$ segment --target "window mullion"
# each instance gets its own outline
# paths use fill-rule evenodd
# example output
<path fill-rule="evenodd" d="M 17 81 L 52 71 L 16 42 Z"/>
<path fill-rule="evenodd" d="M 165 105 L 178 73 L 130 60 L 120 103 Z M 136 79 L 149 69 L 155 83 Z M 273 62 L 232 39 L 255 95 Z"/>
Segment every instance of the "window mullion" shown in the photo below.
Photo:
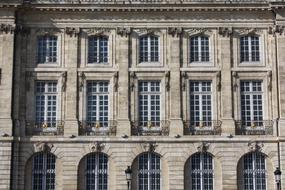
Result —
<path fill-rule="evenodd" d="M 49 83 L 45 82 L 45 86 L 44 99 L 44 122 L 45 124 L 48 119 L 47 117 L 47 113 L 48 107 L 47 109 L 48 102 L 47 104 L 48 100 L 48 96 L 50 95 L 47 94 L 48 90 L 48 84 Z"/>
<path fill-rule="evenodd" d="M 200 176 L 201 190 L 203 190 L 204 185 L 203 176 L 203 168 L 204 170 L 203 165 L 203 155 L 204 154 L 200 153 Z"/>
<path fill-rule="evenodd" d="M 97 46 L 97 51 L 96 49 L 97 53 L 97 63 L 100 63 L 100 46 L 99 48 L 100 42 L 100 38 L 99 37 L 95 38 L 98 40 L 96 40 Z"/>
<path fill-rule="evenodd" d="M 46 181 L 47 167 L 47 154 L 46 153 L 42 153 L 43 155 L 43 174 L 42 183 L 42 187 L 43 189 L 41 190 L 46 190 Z"/>
<path fill-rule="evenodd" d="M 150 36 L 147 37 L 148 43 L 148 62 L 151 62 L 151 46 L 150 48 L 151 44 L 151 40 Z"/>
<path fill-rule="evenodd" d="M 202 84 L 203 83 L 199 82 L 199 93 L 198 91 L 199 95 L 199 120 L 202 121 L 203 119 L 203 111 L 202 108 L 203 110 L 202 99 L 203 94 L 202 91 Z"/>
<path fill-rule="evenodd" d="M 252 47 L 251 40 L 251 36 L 249 36 L 248 39 L 248 45 L 249 57 L 249 61 L 252 61 Z"/>
<path fill-rule="evenodd" d="M 98 176 L 98 167 L 99 161 L 98 162 L 99 158 L 99 157 L 98 153 L 96 153 L 95 158 L 96 159 L 95 162 L 95 190 L 98 190 L 99 189 Z"/>
<path fill-rule="evenodd" d="M 202 50 L 201 45 L 201 38 L 199 35 L 198 40 L 198 61 L 202 61 L 202 55 L 201 48 Z"/>

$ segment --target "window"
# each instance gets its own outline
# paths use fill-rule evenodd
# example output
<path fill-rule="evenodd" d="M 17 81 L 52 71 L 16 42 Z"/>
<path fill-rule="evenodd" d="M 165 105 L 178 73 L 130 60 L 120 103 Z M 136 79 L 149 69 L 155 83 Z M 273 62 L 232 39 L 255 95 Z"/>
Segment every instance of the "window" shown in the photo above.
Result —
<path fill-rule="evenodd" d="M 138 189 L 141 190 L 160 190 L 161 188 L 161 167 L 160 158 L 157 154 L 150 152 L 146 152 L 148 153 L 143 153 L 143 154 L 139 156 L 138 165 L 139 170 L 138 173 Z"/>
<path fill-rule="evenodd" d="M 108 188 L 108 158 L 105 154 L 101 153 L 92 153 L 88 155 L 87 156 L 86 160 L 85 175 L 85 182 L 86 186 L 85 189 L 88 190 L 107 190 Z"/>
<path fill-rule="evenodd" d="M 36 81 L 36 104 L 35 102 L 36 107 L 35 112 L 36 110 L 36 117 L 35 115 L 37 125 L 41 125 L 44 124 L 46 128 L 47 127 L 56 127 L 57 113 L 57 99 L 58 95 L 57 82 L 55 81 Z"/>
<path fill-rule="evenodd" d="M 241 81 L 240 83 L 241 103 L 241 115 L 242 125 L 245 126 L 251 127 L 252 126 L 263 126 L 263 108 L 262 101 L 263 103 L 262 81 Z"/>
<path fill-rule="evenodd" d="M 36 154 L 33 158 L 32 178 L 32 189 L 35 190 L 54 190 L 55 188 L 55 163 L 56 159 L 54 155 L 50 153 L 45 152 L 41 152 Z"/>
<path fill-rule="evenodd" d="M 266 178 L 265 161 L 265 157 L 262 153 L 258 152 L 254 152 L 252 153 L 246 154 L 243 158 L 243 182 L 244 184 L 243 189 L 246 190 L 266 190 Z"/>
<path fill-rule="evenodd" d="M 108 38 L 104 36 L 92 36 L 88 38 L 88 63 L 107 63 L 108 61 Z"/>
<path fill-rule="evenodd" d="M 212 85 L 211 81 L 190 81 L 190 126 L 195 127 L 204 127 L 204 126 L 208 127 L 212 126 Z"/>
<path fill-rule="evenodd" d="M 195 62 L 208 62 L 210 61 L 209 44 L 209 38 L 205 36 L 195 36 L 190 38 L 190 63 Z"/>
<path fill-rule="evenodd" d="M 160 82 L 158 81 L 140 81 L 139 84 L 139 125 L 145 127 L 150 127 L 154 126 L 155 127 L 159 127 L 160 125 L 160 97 L 161 93 L 160 88 Z"/>
<path fill-rule="evenodd" d="M 259 37 L 255 36 L 245 36 L 240 38 L 240 62 L 259 62 L 260 60 L 260 42 Z"/>
<path fill-rule="evenodd" d="M 191 183 L 192 189 L 190 190 L 213 190 L 213 174 L 214 176 L 213 167 L 213 161 L 212 157 L 209 153 L 203 152 L 199 153 L 197 153 L 192 156 L 191 159 Z"/>
<path fill-rule="evenodd" d="M 109 82 L 105 81 L 88 81 L 87 84 L 87 123 L 97 123 L 100 125 L 98 126 L 107 127 L 108 125 L 109 103 Z"/>
<path fill-rule="evenodd" d="M 139 57 L 139 61 L 140 63 L 145 62 L 159 62 L 159 37 L 151 35 L 145 35 L 147 36 L 140 37 L 139 42 L 139 52 L 140 50 Z"/>
<path fill-rule="evenodd" d="M 57 40 L 57 36 L 43 35 L 45 36 L 42 36 L 38 37 L 38 46 L 37 51 L 38 49 L 37 59 L 37 63 L 41 64 L 46 63 L 56 63 L 57 61 L 57 48 L 58 44 Z"/>

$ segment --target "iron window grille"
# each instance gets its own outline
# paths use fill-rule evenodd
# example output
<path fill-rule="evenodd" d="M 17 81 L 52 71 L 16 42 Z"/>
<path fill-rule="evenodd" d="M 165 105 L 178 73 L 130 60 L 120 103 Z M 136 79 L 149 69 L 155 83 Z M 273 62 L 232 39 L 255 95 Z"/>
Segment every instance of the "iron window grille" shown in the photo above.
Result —
<path fill-rule="evenodd" d="M 55 166 L 56 158 L 53 154 L 45 152 L 41 152 L 36 154 L 33 158 L 32 178 L 32 190 L 55 190 Z"/>
<path fill-rule="evenodd" d="M 214 175 L 213 164 L 213 160 L 212 156 L 209 153 L 203 152 L 199 153 L 197 153 L 192 156 L 191 159 L 191 182 L 192 190 L 213 190 L 213 186 L 214 180 L 213 181 Z"/>
<path fill-rule="evenodd" d="M 85 176 L 85 181 L 86 185 L 85 186 L 86 190 L 107 190 L 108 188 L 108 158 L 105 154 L 97 152 L 95 153 L 88 154 L 86 159 Z"/>
<path fill-rule="evenodd" d="M 160 156 L 152 152 L 147 152 L 139 156 L 138 165 L 139 170 L 138 173 L 138 189 L 141 190 L 161 190 L 161 165 Z"/>
<path fill-rule="evenodd" d="M 265 157 L 262 153 L 258 152 L 247 153 L 243 158 L 243 174 L 244 190 L 266 190 L 266 172 L 265 161 Z"/>

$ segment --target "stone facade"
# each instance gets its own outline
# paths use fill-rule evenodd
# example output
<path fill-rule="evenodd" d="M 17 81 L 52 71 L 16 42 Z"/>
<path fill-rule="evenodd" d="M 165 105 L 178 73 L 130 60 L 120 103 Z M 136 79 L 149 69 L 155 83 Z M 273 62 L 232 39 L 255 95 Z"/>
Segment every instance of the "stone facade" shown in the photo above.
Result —
<path fill-rule="evenodd" d="M 56 190 L 83 189 L 79 182 L 85 177 L 78 173 L 82 168 L 81 161 L 84 156 L 92 152 L 100 151 L 108 155 L 109 170 L 108 175 L 108 190 L 127 190 L 125 170 L 130 165 L 135 173 L 136 158 L 142 153 L 149 151 L 149 146 L 156 145 L 153 151 L 161 156 L 162 190 L 175 190 L 190 189 L 187 170 L 190 156 L 202 149 L 214 156 L 214 190 L 242 190 L 238 177 L 239 161 L 247 152 L 258 151 L 266 155 L 266 166 L 267 190 L 275 189 L 274 171 L 276 167 L 285 168 L 285 95 L 285 55 L 283 51 L 285 47 L 285 2 L 275 2 L 254 0 L 250 1 L 161 1 L 128 1 L 62 0 L 58 1 L 48 0 L 5 0 L 0 2 L 0 142 L 0 190 L 12 189 L 16 190 L 31 189 L 31 160 L 33 155 L 46 149 L 56 156 Z M 111 86 L 109 118 L 116 122 L 116 133 L 97 136 L 82 136 L 79 130 L 86 114 L 86 84 L 87 80 L 108 80 Z M 264 119 L 272 122 L 273 134 L 263 135 L 239 135 L 236 129 L 240 114 L 240 94 L 239 85 L 241 80 L 262 80 L 264 87 Z M 211 80 L 213 85 L 213 118 L 221 122 L 221 131 L 217 134 L 192 135 L 184 133 L 184 125 L 189 119 L 189 80 Z M 169 123 L 169 130 L 160 135 L 137 136 L 132 133 L 133 125 L 138 119 L 138 80 L 161 80 L 162 95 L 161 118 Z M 56 80 L 60 87 L 58 112 L 63 123 L 63 131 L 57 134 L 37 135 L 28 135 L 29 121 L 35 120 L 35 80 Z M 189 65 L 188 38 L 198 34 L 209 35 L 211 62 L 205 66 Z M 88 65 L 87 44 L 88 36 L 98 34 L 107 36 L 109 40 L 108 49 L 108 65 L 98 66 Z M 259 35 L 261 42 L 261 64 L 240 65 L 240 37 L 249 34 Z M 40 65 L 36 62 L 38 36 L 53 34 L 58 38 L 57 65 L 44 64 Z M 149 65 L 139 64 L 139 37 L 146 34 L 154 34 L 159 36 L 159 62 Z M 285 171 L 282 171 L 282 189 L 285 189 Z M 132 189 L 138 189 L 136 180 L 132 181 Z"/>

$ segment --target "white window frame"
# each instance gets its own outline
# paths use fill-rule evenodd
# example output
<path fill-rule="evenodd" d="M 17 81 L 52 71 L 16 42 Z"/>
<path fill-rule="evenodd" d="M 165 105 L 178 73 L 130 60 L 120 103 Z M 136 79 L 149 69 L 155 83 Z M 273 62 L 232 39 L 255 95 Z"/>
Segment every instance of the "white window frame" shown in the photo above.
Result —
<path fill-rule="evenodd" d="M 57 64 L 58 60 L 58 40 L 58 36 L 54 35 L 41 35 L 37 37 L 37 64 Z M 54 46 L 48 46 L 50 45 L 49 42 L 56 43 L 56 47 L 56 51 L 51 50 L 54 48 L 55 48 Z M 39 44 L 44 42 L 45 40 L 46 46 L 44 47 L 40 47 Z M 55 52 L 56 54 L 57 55 L 53 56 L 48 55 L 50 51 L 50 49 L 53 54 Z M 43 50 L 41 50 L 43 54 L 41 55 L 39 54 L 40 50 L 41 49 Z M 49 61 L 49 59 L 57 59 L 54 61 Z M 44 61 L 42 62 L 38 60 L 43 59 Z"/>
<path fill-rule="evenodd" d="M 50 190 L 52 189 L 47 189 L 46 186 L 47 179 L 46 176 L 47 173 L 50 173 L 55 175 L 54 182 L 53 186 L 55 187 L 54 190 L 56 189 L 56 158 L 53 154 L 45 152 L 39 152 L 34 155 L 32 165 L 32 190 Z M 34 171 L 35 164 L 35 160 L 36 156 L 43 156 L 43 161 L 42 165 L 43 167 L 41 171 L 37 171 L 42 174 L 42 178 L 41 182 L 42 186 L 40 189 L 34 189 L 34 175 L 35 169 Z M 54 161 L 54 169 L 48 171 L 47 168 L 47 164 L 48 156 L 52 156 L 55 160 Z"/>
<path fill-rule="evenodd" d="M 153 152 L 146 152 L 142 154 L 141 154 L 138 159 L 138 175 L 137 180 L 138 187 L 136 188 L 140 189 L 140 182 L 139 184 L 140 178 L 139 179 L 140 169 L 140 158 L 146 154 L 147 154 L 148 158 L 147 163 L 147 171 L 146 171 L 148 176 L 147 187 L 149 187 L 145 190 L 154 190 L 154 189 L 151 188 L 152 182 L 152 181 L 156 179 L 151 178 L 151 172 L 158 173 L 160 174 L 159 184 L 160 188 L 155 190 L 162 190 L 162 164 L 161 157 L 155 153 Z M 159 158 L 159 168 L 160 166 L 159 172 L 155 171 L 152 171 L 151 167 L 153 160 L 151 159 L 151 155 L 153 154 Z M 145 170 L 141 171 L 144 172 L 144 171 Z"/>
<path fill-rule="evenodd" d="M 106 177 L 107 183 L 107 184 L 105 184 L 107 187 L 107 188 L 103 190 L 108 190 L 108 178 L 109 162 L 108 156 L 103 153 L 97 152 L 95 153 L 91 153 L 88 155 L 87 156 L 85 162 L 85 187 L 83 188 L 87 189 L 85 190 L 90 189 L 90 188 L 87 188 L 88 184 L 87 182 L 88 180 L 88 173 L 95 173 L 95 181 L 94 188 L 91 188 L 93 190 L 102 190 L 99 187 L 99 181 L 100 181 L 98 176 L 100 172 L 107 175 Z M 95 156 L 95 170 L 92 170 L 88 169 L 88 157 L 90 156 L 94 157 L 92 158 L 93 160 Z M 99 167 L 101 163 L 100 162 L 100 156 L 104 157 L 104 162 L 106 158 L 106 162 L 107 163 L 103 162 L 104 166 L 106 163 L 106 167 L 108 168 L 104 168 L 103 171 L 100 171 Z"/>
<path fill-rule="evenodd" d="M 192 180 L 192 173 L 195 172 L 199 173 L 200 177 L 200 189 L 195 189 L 196 190 L 203 190 L 204 188 L 204 178 L 203 173 L 207 172 L 211 174 L 212 174 L 212 182 L 213 180 L 212 188 L 213 186 L 212 190 L 216 189 L 215 188 L 215 182 L 214 177 L 215 179 L 214 172 L 214 168 L 215 170 L 214 163 L 214 157 L 210 154 L 206 152 L 198 152 L 200 153 L 195 153 L 195 154 L 191 156 L 190 170 L 191 177 L 191 190 L 195 190 L 192 188 L 193 187 Z M 212 170 L 211 168 L 209 172 L 208 170 L 210 169 L 204 169 L 204 160 L 206 155 L 211 157 L 212 163 L 211 162 Z M 200 158 L 199 159 L 199 168 L 196 172 L 195 169 L 193 172 L 192 163 L 193 156 L 197 156 L 197 154 Z"/>
<path fill-rule="evenodd" d="M 246 189 L 249 190 L 259 190 L 256 187 L 256 173 L 259 172 L 263 173 L 265 177 L 264 179 L 265 181 L 265 190 L 268 189 L 267 180 L 268 179 L 267 176 L 266 163 L 266 159 L 265 155 L 260 152 L 253 152 L 251 153 L 246 154 L 248 155 L 243 156 L 243 170 L 242 175 L 243 173 L 243 188 L 246 190 L 245 185 L 245 180 L 244 174 L 247 173 L 245 170 L 245 156 L 251 156 L 252 162 L 251 161 L 252 167 L 252 169 L 249 169 L 248 173 L 250 173 L 252 174 L 252 178 L 249 178 L 249 180 L 252 179 L 253 183 L 253 189 Z M 262 156 L 264 160 L 264 169 L 256 169 L 256 158 L 257 154 L 262 154 L 259 156 Z"/>
<path fill-rule="evenodd" d="M 104 35 L 90 35 L 92 36 L 88 36 L 87 42 L 88 46 L 87 44 L 88 49 L 87 54 L 87 64 L 90 65 L 94 64 L 103 65 L 108 65 L 109 63 L 109 57 L 110 59 L 109 55 L 110 51 L 109 53 L 109 37 Z M 91 37 L 94 41 L 94 38 L 97 38 L 96 42 L 97 44 L 97 49 L 95 50 L 97 53 L 97 57 L 92 59 L 97 59 L 97 61 L 95 62 L 89 62 L 89 57 L 91 52 L 90 47 L 90 41 Z M 100 40 L 101 40 L 103 39 L 107 40 L 107 47 L 106 45 L 107 51 L 107 60 L 106 62 L 104 61 L 101 62 L 100 59 L 101 49 L 100 51 L 101 47 L 100 44 Z"/>
<path fill-rule="evenodd" d="M 139 62 L 140 64 L 147 63 L 145 64 L 150 63 L 155 63 L 159 62 L 160 58 L 160 40 L 159 36 L 151 34 L 147 34 L 147 35 L 140 36 L 139 39 L 139 57 L 138 55 Z M 156 61 L 152 61 L 151 58 L 152 60 L 151 53 L 152 55 L 151 47 L 152 49 L 151 42 L 151 37 L 157 38 L 156 39 L 158 44 L 157 47 L 158 60 Z M 141 40 L 142 38 L 146 38 L 147 40 L 147 53 L 148 51 L 147 57 L 147 61 L 141 61 L 140 58 L 142 53 L 141 50 L 141 45 L 142 47 Z"/>
<path fill-rule="evenodd" d="M 206 63 L 206 64 L 210 62 L 211 60 L 211 51 L 210 53 L 211 47 L 210 49 L 211 45 L 211 41 L 209 36 L 205 35 L 197 35 L 189 37 L 189 54 L 188 52 L 189 56 L 189 64 L 195 64 L 195 63 L 199 64 L 199 63 L 201 64 Z M 208 42 L 208 51 L 209 55 L 208 59 L 210 60 L 207 61 L 202 61 L 202 47 L 201 43 L 202 39 L 201 39 L 202 37 L 207 38 Z M 198 60 L 191 61 L 192 57 L 191 56 L 192 48 L 191 43 L 192 39 L 193 39 L 197 37 L 198 39 Z"/>
<path fill-rule="evenodd" d="M 262 56 L 261 51 L 262 51 L 261 42 L 261 37 L 256 35 L 244 35 L 246 36 L 241 36 L 239 39 L 240 57 L 240 61 L 241 65 L 243 63 L 261 63 Z M 256 38 L 258 38 L 258 46 L 259 50 L 258 52 L 259 56 L 259 60 L 257 61 L 253 61 L 252 58 L 252 47 L 253 47 L 252 43 L 252 39 L 253 37 Z M 248 61 L 242 61 L 242 50 L 241 39 L 243 38 L 247 38 L 248 44 L 248 52 L 249 56 Z"/>
<path fill-rule="evenodd" d="M 191 118 L 191 112 L 194 110 L 191 110 L 191 105 L 192 99 L 191 101 L 191 96 L 193 92 L 191 94 L 191 90 L 190 88 L 191 82 L 198 82 L 199 84 L 199 92 L 195 92 L 194 94 L 199 96 L 199 118 L 200 118 L 198 122 L 202 123 L 202 125 L 204 125 L 204 123 L 209 124 L 211 125 L 201 126 L 202 127 L 206 129 L 214 127 L 213 126 L 213 122 L 211 121 L 215 120 L 213 118 L 213 84 L 212 80 L 189 80 L 189 113 L 190 123 L 195 122 L 195 123 L 198 121 L 192 121 Z M 210 95 L 211 97 L 211 116 L 211 120 L 203 120 L 203 116 L 202 111 L 203 113 L 203 108 L 201 107 L 206 106 L 202 104 L 202 96 L 204 95 Z M 203 82 L 208 82 L 212 83 L 210 85 L 211 91 L 209 92 L 202 92 L 202 90 L 201 90 L 203 86 L 202 85 Z M 200 127 L 195 125 L 193 126 L 190 127 L 198 128 Z M 200 123 L 199 125 L 201 125 Z M 200 128 L 199 130 L 201 130 Z"/>

